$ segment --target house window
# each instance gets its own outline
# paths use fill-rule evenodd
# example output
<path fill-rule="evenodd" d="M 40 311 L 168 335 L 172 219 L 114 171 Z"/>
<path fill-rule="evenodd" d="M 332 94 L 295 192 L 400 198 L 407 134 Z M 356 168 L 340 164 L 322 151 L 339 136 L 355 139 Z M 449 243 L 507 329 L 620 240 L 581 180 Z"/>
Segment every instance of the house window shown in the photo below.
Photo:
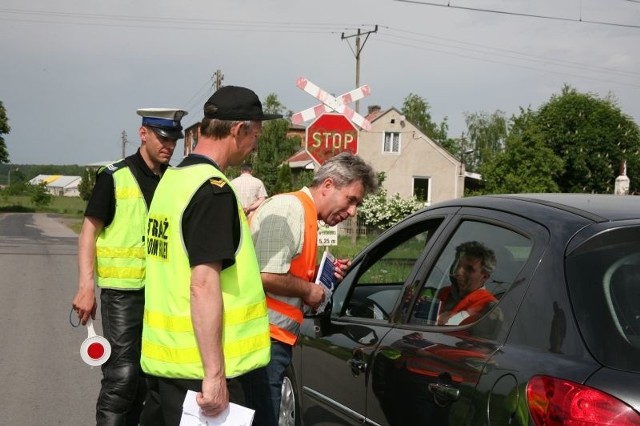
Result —
<path fill-rule="evenodd" d="M 413 177 L 413 195 L 420 201 L 425 202 L 426 206 L 430 204 L 430 178 L 426 177 Z"/>
<path fill-rule="evenodd" d="M 400 153 L 400 132 L 384 132 L 383 153 Z"/>

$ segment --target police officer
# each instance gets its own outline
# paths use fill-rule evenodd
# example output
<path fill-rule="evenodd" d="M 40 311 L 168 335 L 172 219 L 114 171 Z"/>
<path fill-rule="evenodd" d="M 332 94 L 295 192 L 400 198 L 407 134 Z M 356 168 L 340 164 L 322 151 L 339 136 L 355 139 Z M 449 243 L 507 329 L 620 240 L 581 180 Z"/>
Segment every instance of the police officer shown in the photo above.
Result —
<path fill-rule="evenodd" d="M 99 170 L 93 190 L 87 206 L 78 245 L 79 288 L 71 303 L 83 325 L 96 314 L 95 283 L 100 287 L 102 326 L 104 336 L 110 343 L 112 350 L 110 358 L 102 367 L 103 377 L 96 407 L 97 425 L 137 425 L 146 393 L 146 380 L 139 366 L 144 300 L 145 268 L 144 241 L 147 211 L 161 177 L 167 168 L 178 139 L 184 137 L 180 120 L 187 112 L 181 109 L 138 109 L 142 122 L 138 132 L 142 144 L 136 153 Z"/>

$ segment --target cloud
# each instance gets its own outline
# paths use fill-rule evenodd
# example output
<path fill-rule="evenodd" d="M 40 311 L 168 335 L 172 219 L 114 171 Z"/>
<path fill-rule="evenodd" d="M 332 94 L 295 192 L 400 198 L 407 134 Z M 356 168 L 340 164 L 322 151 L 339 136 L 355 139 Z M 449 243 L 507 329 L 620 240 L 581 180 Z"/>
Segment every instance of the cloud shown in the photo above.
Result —
<path fill-rule="evenodd" d="M 128 154 L 136 148 L 139 122 L 134 110 L 141 107 L 184 107 L 191 111 L 184 121 L 188 125 L 200 120 L 202 104 L 212 91 L 214 71 L 223 70 L 225 84 L 247 85 L 263 97 L 274 92 L 287 108 L 296 112 L 314 105 L 317 100 L 295 87 L 296 78 L 304 76 L 336 96 L 355 87 L 355 38 L 342 38 L 373 30 L 377 23 L 378 31 L 369 35 L 360 54 L 360 83 L 370 85 L 373 94 L 360 102 L 361 113 L 371 104 L 400 108 L 405 97 L 412 92 L 428 100 L 435 120 L 450 119 L 450 136 L 456 137 L 465 130 L 463 113 L 501 109 L 509 115 L 528 105 L 537 107 L 567 83 L 582 91 L 605 95 L 613 91 L 622 110 L 640 122 L 640 59 L 637 48 L 638 29 L 570 21 L 578 18 L 631 24 L 637 21 L 640 5 L 621 0 L 560 3 L 551 0 L 502 2 L 485 0 L 457 0 L 456 5 L 562 17 L 565 21 L 429 6 L 389 0 L 364 0 L 309 2 L 277 1 L 219 1 L 187 0 L 180 3 L 122 0 L 98 3 L 74 0 L 20 2 L 16 0 L 5 0 L 0 8 L 0 55 L 4 60 L 0 72 L 0 98 L 7 109 L 12 132 L 4 137 L 13 163 L 82 164 L 119 158 L 121 131 L 129 136 Z"/>

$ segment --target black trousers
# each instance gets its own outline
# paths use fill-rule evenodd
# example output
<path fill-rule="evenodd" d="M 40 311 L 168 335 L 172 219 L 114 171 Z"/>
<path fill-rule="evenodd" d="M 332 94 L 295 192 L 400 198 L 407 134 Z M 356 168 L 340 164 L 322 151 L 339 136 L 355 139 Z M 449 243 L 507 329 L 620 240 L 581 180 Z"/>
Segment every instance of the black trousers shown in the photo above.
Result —
<path fill-rule="evenodd" d="M 102 325 L 104 337 L 109 341 L 112 350 L 110 358 L 102 367 L 103 377 L 96 407 L 96 420 L 98 426 L 134 426 L 138 424 L 147 390 L 146 379 L 140 367 L 140 361 L 142 326 L 144 310 L 144 289 L 129 291 L 124 290 L 102 289 L 101 294 L 101 307 Z"/>
<path fill-rule="evenodd" d="M 148 382 L 149 390 L 142 415 L 140 421 L 140 426 L 178 426 L 182 415 L 182 406 L 188 390 L 200 392 L 202 385 L 202 380 L 161 378 L 153 376 L 148 376 Z M 227 385 L 230 401 L 240 404 L 244 404 L 244 397 L 239 382 L 232 380 L 227 380 Z"/>

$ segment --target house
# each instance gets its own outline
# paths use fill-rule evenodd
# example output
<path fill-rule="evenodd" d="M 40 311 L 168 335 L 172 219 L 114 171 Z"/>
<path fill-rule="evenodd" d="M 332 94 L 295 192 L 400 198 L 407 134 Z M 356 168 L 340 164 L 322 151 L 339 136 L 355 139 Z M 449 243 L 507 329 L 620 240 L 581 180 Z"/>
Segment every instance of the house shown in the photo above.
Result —
<path fill-rule="evenodd" d="M 368 113 L 368 118 L 372 125 L 370 131 L 360 131 L 358 154 L 372 165 L 376 171 L 385 173 L 385 180 L 383 184 L 389 195 L 399 194 L 401 198 L 407 198 L 414 195 L 428 205 L 441 201 L 462 197 L 464 193 L 464 166 L 461 161 L 428 137 L 412 124 L 394 107 L 383 112 L 374 108 Z"/>
<path fill-rule="evenodd" d="M 78 187 L 82 179 L 80 176 L 45 175 L 38 175 L 29 181 L 29 184 L 34 185 L 42 184 L 44 181 L 47 192 L 53 195 L 75 197 L 80 196 L 79 188 Z"/>

